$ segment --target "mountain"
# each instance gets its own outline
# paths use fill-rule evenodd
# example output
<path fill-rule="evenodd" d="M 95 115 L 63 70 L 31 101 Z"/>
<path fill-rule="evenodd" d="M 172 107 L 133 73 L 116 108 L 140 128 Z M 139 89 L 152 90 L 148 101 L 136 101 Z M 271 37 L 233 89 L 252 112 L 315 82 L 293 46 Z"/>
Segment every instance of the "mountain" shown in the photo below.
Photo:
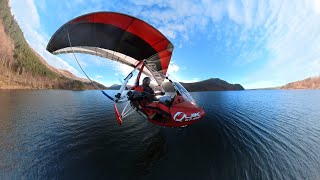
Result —
<path fill-rule="evenodd" d="M 320 89 L 320 74 L 319 76 L 311 77 L 301 80 L 289 83 L 281 87 L 281 89 Z"/>
<path fill-rule="evenodd" d="M 121 86 L 122 85 L 116 84 L 114 84 L 109 87 L 107 88 L 110 90 L 120 90 Z M 132 86 L 130 85 L 126 85 L 126 89 L 130 89 Z"/>
<path fill-rule="evenodd" d="M 192 83 L 181 83 L 187 90 L 191 92 L 196 91 L 211 91 L 236 90 L 244 90 L 244 88 L 239 84 L 231 84 L 225 81 L 218 78 L 210 78 L 210 79 L 198 82 Z"/>
<path fill-rule="evenodd" d="M 210 79 L 198 82 L 188 83 L 179 82 L 190 92 L 205 91 L 216 91 L 235 90 L 246 90 L 239 84 L 231 84 L 225 81 L 218 78 L 212 78 Z M 170 82 L 165 82 L 164 84 L 163 82 L 163 87 L 166 92 L 173 92 L 175 91 L 174 88 Z M 107 89 L 112 90 L 119 90 L 121 86 L 122 85 L 116 84 L 114 84 Z M 157 89 L 157 87 L 152 84 L 150 86 L 156 91 L 161 89 Z M 125 89 L 129 89 L 133 86 L 127 85 L 127 88 Z"/>
<path fill-rule="evenodd" d="M 181 83 L 189 92 L 202 91 L 215 91 L 234 90 L 244 90 L 244 88 L 239 84 L 231 84 L 225 81 L 218 78 L 211 78 L 203 81 L 190 83 L 185 83 L 181 82 Z M 171 84 L 172 83 L 167 82 L 163 84 L 164 89 L 169 92 L 172 91 L 170 92 L 174 91 L 174 89 Z"/>
<path fill-rule="evenodd" d="M 122 85 L 116 84 L 114 84 L 110 86 L 107 88 L 110 90 L 119 90 L 121 86 Z"/>
<path fill-rule="evenodd" d="M 95 89 L 95 87 L 87 80 L 77 77 L 68 71 L 57 69 L 51 66 L 38 54 L 28 45 L 18 24 L 11 13 L 8 0 L 0 0 L 0 89 L 69 89 L 74 90 Z M 105 89 L 103 85 L 96 83 L 100 88 Z"/>

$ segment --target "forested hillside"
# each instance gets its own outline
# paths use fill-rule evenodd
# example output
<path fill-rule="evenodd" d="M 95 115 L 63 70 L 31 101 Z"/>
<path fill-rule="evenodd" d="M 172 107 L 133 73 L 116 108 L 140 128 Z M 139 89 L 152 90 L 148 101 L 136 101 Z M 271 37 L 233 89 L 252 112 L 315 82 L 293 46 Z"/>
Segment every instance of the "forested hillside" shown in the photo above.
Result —
<path fill-rule="evenodd" d="M 24 37 L 23 33 L 17 22 L 12 15 L 8 4 L 8 0 L 0 0 L 0 89 L 52 89 L 50 88 L 59 89 L 74 89 L 78 90 L 85 89 L 91 89 L 95 88 L 87 81 L 73 76 L 67 76 L 64 74 L 71 74 L 67 72 L 56 69 L 47 64 L 28 44 Z M 102 85 L 98 85 L 102 88 L 106 88 Z"/>

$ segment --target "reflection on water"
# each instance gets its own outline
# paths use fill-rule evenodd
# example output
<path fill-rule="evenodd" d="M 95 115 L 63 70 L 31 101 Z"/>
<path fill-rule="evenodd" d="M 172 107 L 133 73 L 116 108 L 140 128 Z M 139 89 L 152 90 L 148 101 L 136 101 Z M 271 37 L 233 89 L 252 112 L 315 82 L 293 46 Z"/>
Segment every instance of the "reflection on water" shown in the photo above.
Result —
<path fill-rule="evenodd" d="M 71 178 L 110 179 L 320 179 L 320 110 L 320 91 L 236 91 L 191 93 L 199 105 L 204 107 L 207 114 L 206 118 L 195 124 L 184 128 L 165 128 L 154 125 L 146 121 L 137 113 L 124 120 L 123 126 L 119 126 L 116 122 L 112 104 L 97 91 L 70 91 L 43 90 L 39 91 L 0 91 L 0 179 L 16 179 L 24 178 L 28 179 L 59 178 L 67 179 Z"/>
<path fill-rule="evenodd" d="M 136 176 L 145 175 L 152 172 L 152 170 L 158 163 L 158 162 L 166 156 L 168 150 L 165 138 L 159 133 L 158 133 L 149 138 L 144 141 L 144 148 L 139 154 L 133 162 L 133 166 L 132 167 L 134 171 L 134 175 Z"/>

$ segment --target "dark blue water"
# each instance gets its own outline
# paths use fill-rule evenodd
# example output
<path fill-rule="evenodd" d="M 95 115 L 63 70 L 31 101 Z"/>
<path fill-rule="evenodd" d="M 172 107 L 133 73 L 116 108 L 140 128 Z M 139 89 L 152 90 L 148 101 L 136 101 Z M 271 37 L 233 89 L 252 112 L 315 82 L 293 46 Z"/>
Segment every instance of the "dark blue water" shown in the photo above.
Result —
<path fill-rule="evenodd" d="M 320 91 L 294 90 L 244 91 L 210 92 L 192 93 L 193 98 L 207 111 L 207 117 L 195 124 L 182 129 L 174 128 L 163 128 L 149 123 L 139 115 L 135 114 L 124 120 L 123 126 L 119 126 L 116 122 L 112 103 L 97 91 L 70 91 L 43 90 L 39 91 L 0 91 L 0 179 L 120 179 L 256 179 L 320 179 Z"/>

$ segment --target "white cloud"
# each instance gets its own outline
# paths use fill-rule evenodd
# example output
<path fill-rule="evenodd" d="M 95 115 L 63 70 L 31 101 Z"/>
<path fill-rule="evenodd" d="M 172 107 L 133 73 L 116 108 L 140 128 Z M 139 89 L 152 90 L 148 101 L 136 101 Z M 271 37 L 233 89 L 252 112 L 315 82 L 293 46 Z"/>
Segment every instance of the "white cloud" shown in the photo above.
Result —
<path fill-rule="evenodd" d="M 20 26 L 23 29 L 27 28 L 31 26 L 32 27 L 38 28 L 40 25 L 40 20 L 37 9 L 33 0 L 26 0 L 22 2 L 20 1 L 14 0 L 11 2 L 12 10 L 13 14 L 17 17 L 17 20 Z"/>
<path fill-rule="evenodd" d="M 115 62 L 116 64 L 116 70 L 119 72 L 117 73 L 124 75 L 122 76 L 127 76 L 134 68 L 127 65 Z"/>
<path fill-rule="evenodd" d="M 157 1 L 150 1 L 146 2 L 136 1 L 131 2 L 137 6 L 143 6 L 142 11 L 137 15 L 141 18 L 145 20 L 158 28 L 163 34 L 171 39 L 176 39 L 177 42 L 181 37 L 183 41 L 189 39 L 190 33 L 195 31 L 192 29 L 200 29 L 205 30 L 206 28 L 208 16 L 205 16 L 205 12 L 204 4 L 200 3 L 197 1 L 182 1 L 174 0 L 170 1 L 161 0 Z M 211 15 L 212 11 L 206 11 Z M 129 9 L 126 11 L 130 12 L 133 10 Z"/>
<path fill-rule="evenodd" d="M 94 78 L 99 79 L 104 77 L 100 75 L 98 75 Z"/>
<path fill-rule="evenodd" d="M 229 1 L 228 0 L 227 6 L 227 10 L 229 18 L 238 24 L 242 24 L 243 22 L 243 13 L 240 11 L 243 10 L 239 7 L 238 3 L 240 3 L 240 2 L 233 0 Z"/>
<path fill-rule="evenodd" d="M 191 79 L 178 79 L 179 82 L 187 83 L 191 83 L 200 81 L 200 78 L 193 78 Z"/>
<path fill-rule="evenodd" d="M 47 11 L 46 2 L 44 1 L 38 1 L 37 3 L 38 7 L 41 11 L 46 12 Z"/>
<path fill-rule="evenodd" d="M 320 0 L 314 0 L 314 9 L 316 13 L 320 14 Z"/>
<path fill-rule="evenodd" d="M 319 72 L 320 66 L 319 60 L 320 54 L 320 31 L 319 0 L 307 1 L 294 0 L 294 1 L 287 0 L 281 1 L 276 0 L 266 1 L 240 0 L 214 1 L 204 0 L 199 3 L 199 1 L 186 1 L 174 0 L 170 1 L 160 0 L 147 2 L 137 1 L 132 2 L 142 7 L 139 17 L 146 20 L 160 29 L 165 35 L 174 40 L 178 46 L 189 40 L 193 33 L 215 33 L 214 35 L 222 37 L 220 43 L 225 46 L 224 51 L 236 53 L 234 60 L 242 69 L 249 65 L 254 65 L 264 61 L 262 68 L 248 74 L 249 78 L 243 77 L 251 80 L 250 84 L 262 86 L 264 84 L 272 86 L 279 85 L 291 81 L 301 79 Z M 178 74 L 179 66 L 172 64 L 169 69 L 169 73 L 174 74 Z M 207 27 L 218 23 L 218 28 L 214 29 L 210 32 Z"/>
<path fill-rule="evenodd" d="M 320 38 L 320 23 L 320 17 L 310 11 L 313 7 L 312 3 L 307 4 L 302 1 L 286 1 L 282 4 L 282 8 L 275 12 L 272 12 L 274 19 L 271 19 L 271 27 L 267 29 L 266 36 L 266 48 L 272 56 L 263 71 L 278 74 L 275 78 L 282 79 L 288 82 L 289 81 L 300 79 L 318 73 L 320 68 L 319 64 L 314 65 L 314 62 L 319 62 L 320 52 L 319 46 Z M 270 3 L 270 10 L 275 9 L 275 7 L 280 5 L 274 3 Z"/>
<path fill-rule="evenodd" d="M 226 25 L 223 39 L 226 43 L 226 52 L 239 52 L 234 58 L 233 63 L 244 68 L 249 65 L 253 65 L 258 64 L 256 70 L 248 73 L 248 76 L 242 79 L 243 84 L 247 84 L 248 87 L 253 88 L 271 86 L 278 86 L 293 81 L 305 78 L 319 73 L 320 65 L 319 59 L 320 55 L 320 23 L 320 17 L 316 9 L 318 1 L 290 1 L 265 1 L 253 2 L 245 0 L 240 2 L 228 1 L 227 11 L 228 17 L 233 23 L 232 27 L 240 26 L 240 29 L 235 29 L 229 30 Z M 231 35 L 240 35 L 238 40 Z M 263 61 L 263 65 L 259 64 Z"/>
<path fill-rule="evenodd" d="M 180 67 L 178 65 L 171 61 L 168 68 L 167 74 L 169 74 L 169 75 L 177 73 L 180 69 Z"/>
<path fill-rule="evenodd" d="M 202 2 L 205 8 L 202 10 L 204 10 L 204 14 L 206 14 L 211 18 L 213 22 L 217 22 L 220 21 L 223 16 L 225 10 L 225 6 L 223 2 L 217 1 L 206 0 L 202 0 Z"/>
<path fill-rule="evenodd" d="M 303 78 L 318 73 L 320 68 L 320 23 L 320 0 L 301 1 L 297 0 L 286 0 L 282 1 L 274 0 L 267 1 L 239 0 L 214 1 L 210 0 L 192 1 L 170 0 L 142 0 L 126 2 L 116 1 L 103 10 L 102 1 L 87 1 L 79 0 L 71 3 L 67 2 L 62 6 L 69 10 L 61 13 L 65 20 L 90 11 L 107 10 L 113 10 L 134 15 L 150 23 L 157 28 L 174 42 L 175 46 L 180 46 L 186 42 L 191 42 L 192 35 L 201 35 L 205 34 L 219 43 L 226 56 L 231 52 L 235 54 L 230 63 L 244 69 L 249 65 L 253 66 L 263 61 L 263 67 L 247 75 L 243 80 L 249 87 L 258 86 L 265 84 L 274 85 Z M 78 71 L 61 59 L 56 58 L 45 51 L 45 47 L 48 37 L 41 29 L 41 22 L 33 0 L 20 1 L 14 0 L 12 4 L 14 13 L 26 36 L 28 41 L 50 64 L 60 68 L 68 69 L 78 75 Z M 92 57 L 92 62 L 99 65 L 112 66 L 120 76 L 126 76 L 133 68 L 117 63 L 111 63 Z M 179 66 L 171 63 L 168 73 L 179 73 Z M 47 8 L 43 3 L 38 5 L 42 9 Z M 77 6 L 84 8 L 73 8 Z"/>

